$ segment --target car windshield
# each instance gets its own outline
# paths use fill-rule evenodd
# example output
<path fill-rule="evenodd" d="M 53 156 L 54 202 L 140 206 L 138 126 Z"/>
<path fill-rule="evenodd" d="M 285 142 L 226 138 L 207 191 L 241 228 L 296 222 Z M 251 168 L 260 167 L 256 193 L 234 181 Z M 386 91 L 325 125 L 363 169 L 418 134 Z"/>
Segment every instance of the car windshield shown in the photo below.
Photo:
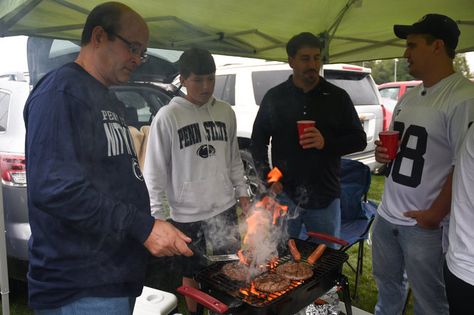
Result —
<path fill-rule="evenodd" d="M 370 105 L 379 104 L 375 88 L 372 84 L 369 73 L 361 72 L 340 71 L 334 70 L 325 70 L 324 75 L 325 79 L 339 87 L 345 90 L 349 95 L 354 105 Z"/>
<path fill-rule="evenodd" d="M 287 80 L 290 75 L 292 74 L 292 70 L 277 70 L 273 71 L 258 71 L 252 72 L 252 79 L 256 105 L 260 105 L 263 98 L 266 92 L 271 88 Z"/>

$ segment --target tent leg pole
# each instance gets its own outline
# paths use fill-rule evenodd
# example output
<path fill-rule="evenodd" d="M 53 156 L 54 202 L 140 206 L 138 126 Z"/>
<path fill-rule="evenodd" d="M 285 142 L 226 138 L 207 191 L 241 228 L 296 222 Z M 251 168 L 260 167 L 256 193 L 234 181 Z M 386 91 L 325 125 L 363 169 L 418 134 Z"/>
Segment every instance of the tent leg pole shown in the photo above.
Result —
<path fill-rule="evenodd" d="M 3 196 L 3 188 L 0 182 L 0 284 L 2 304 L 2 315 L 10 315 L 9 294 L 9 287 L 8 270 L 7 263 L 6 240 L 5 221 L 4 217 Z"/>

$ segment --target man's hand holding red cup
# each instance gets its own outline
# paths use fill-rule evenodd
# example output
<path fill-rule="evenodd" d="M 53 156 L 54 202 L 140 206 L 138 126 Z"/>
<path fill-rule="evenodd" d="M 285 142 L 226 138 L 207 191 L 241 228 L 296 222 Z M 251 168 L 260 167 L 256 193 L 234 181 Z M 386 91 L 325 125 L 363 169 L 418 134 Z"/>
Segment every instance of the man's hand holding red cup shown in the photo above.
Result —
<path fill-rule="evenodd" d="M 399 131 L 385 131 L 379 133 L 379 139 L 374 142 L 376 146 L 375 155 L 376 161 L 380 163 L 388 163 L 392 161 L 396 157 L 399 145 Z"/>
<path fill-rule="evenodd" d="M 320 131 L 315 127 L 315 121 L 306 120 L 302 121 L 297 122 L 299 141 L 300 145 L 305 149 L 314 148 L 319 150 L 324 148 L 325 142 L 324 138 Z"/>

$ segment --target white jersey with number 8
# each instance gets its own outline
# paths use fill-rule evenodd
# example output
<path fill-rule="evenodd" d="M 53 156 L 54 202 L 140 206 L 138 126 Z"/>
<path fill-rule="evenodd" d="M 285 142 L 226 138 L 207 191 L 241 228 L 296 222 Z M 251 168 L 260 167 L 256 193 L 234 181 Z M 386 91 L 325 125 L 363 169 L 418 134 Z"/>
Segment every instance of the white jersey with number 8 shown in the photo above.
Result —
<path fill-rule="evenodd" d="M 428 89 L 420 85 L 404 95 L 395 108 L 392 122 L 391 129 L 400 131 L 400 147 L 396 158 L 388 165 L 389 171 L 385 183 L 383 198 L 378 210 L 380 215 L 393 224 L 406 225 L 415 225 L 417 220 L 403 216 L 404 212 L 411 210 L 421 210 L 428 209 L 439 193 L 453 165 L 456 153 L 461 145 L 469 126 L 474 120 L 474 84 L 460 74 L 456 72 Z"/>

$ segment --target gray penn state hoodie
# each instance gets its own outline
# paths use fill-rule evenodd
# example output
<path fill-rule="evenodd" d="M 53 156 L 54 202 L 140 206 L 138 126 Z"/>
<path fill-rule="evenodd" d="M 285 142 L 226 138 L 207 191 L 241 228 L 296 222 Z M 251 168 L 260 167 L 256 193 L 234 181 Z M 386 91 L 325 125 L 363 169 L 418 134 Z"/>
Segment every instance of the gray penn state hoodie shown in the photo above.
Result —
<path fill-rule="evenodd" d="M 228 209 L 236 203 L 236 198 L 243 196 L 248 196 L 245 183 L 243 165 L 240 156 L 236 134 L 236 121 L 235 114 L 230 105 L 213 97 L 204 105 L 198 106 L 181 97 L 174 97 L 168 105 L 161 108 L 151 124 L 144 166 L 144 176 L 149 191 L 152 216 L 156 218 L 165 219 L 166 215 L 163 203 L 165 195 L 169 204 L 171 218 L 178 222 L 193 222 L 208 219 Z"/>

